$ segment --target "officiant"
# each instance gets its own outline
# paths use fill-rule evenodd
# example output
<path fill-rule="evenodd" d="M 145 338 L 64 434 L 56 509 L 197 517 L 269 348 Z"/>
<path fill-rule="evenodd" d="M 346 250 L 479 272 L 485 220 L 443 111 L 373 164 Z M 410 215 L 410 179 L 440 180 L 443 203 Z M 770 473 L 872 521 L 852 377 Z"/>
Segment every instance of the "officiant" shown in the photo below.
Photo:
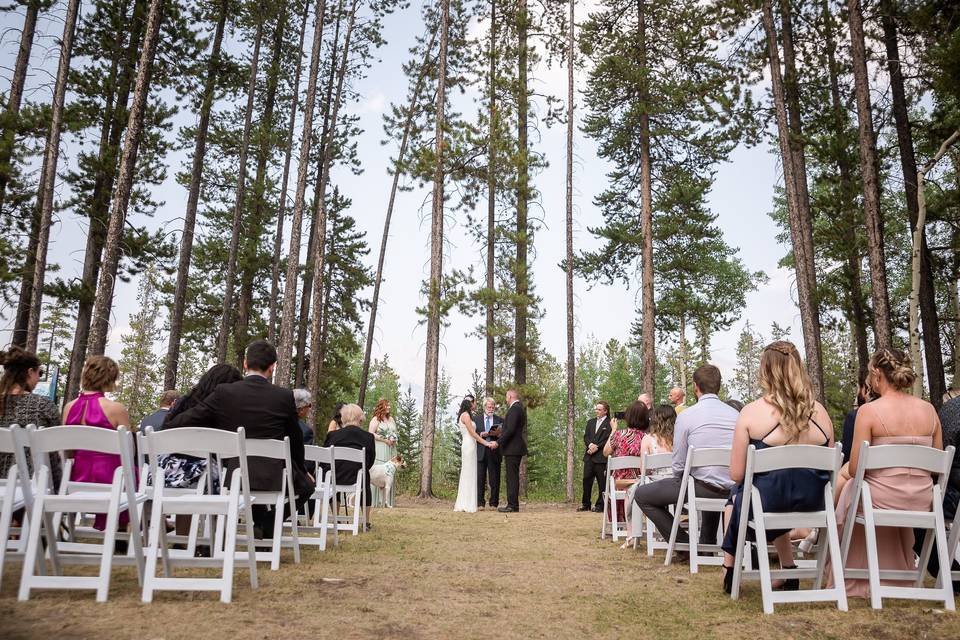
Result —
<path fill-rule="evenodd" d="M 479 509 L 485 508 L 485 495 L 487 482 L 489 481 L 490 497 L 489 502 L 490 508 L 497 508 L 499 504 L 499 495 L 501 471 L 502 454 L 499 448 L 492 448 L 477 446 L 478 474 L 477 484 L 478 496 L 477 504 Z M 483 405 L 484 409 L 483 414 L 474 417 L 475 429 L 485 441 L 497 441 L 502 431 L 503 419 L 494 413 L 496 405 L 493 398 L 486 397 Z"/>

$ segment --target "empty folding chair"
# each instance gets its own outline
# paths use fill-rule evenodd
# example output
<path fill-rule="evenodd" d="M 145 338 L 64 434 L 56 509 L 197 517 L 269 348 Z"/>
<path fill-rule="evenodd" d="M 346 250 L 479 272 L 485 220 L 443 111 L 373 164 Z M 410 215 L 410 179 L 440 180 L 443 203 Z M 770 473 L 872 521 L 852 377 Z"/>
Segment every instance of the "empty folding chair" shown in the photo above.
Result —
<path fill-rule="evenodd" d="M 272 540 L 254 540 L 254 546 L 270 546 L 270 552 L 257 552 L 257 561 L 270 561 L 272 570 L 279 569 L 281 547 L 293 548 L 294 563 L 300 564 L 300 543 L 298 533 L 296 498 L 293 479 L 293 469 L 291 461 L 289 436 L 281 440 L 250 439 L 246 440 L 247 457 L 258 457 L 284 461 L 280 490 L 273 491 L 251 490 L 249 493 L 257 505 L 270 505 L 274 512 L 274 525 Z M 285 505 L 289 505 L 289 514 L 291 535 L 284 538 Z M 246 543 L 245 537 L 241 536 L 241 542 Z"/>
<path fill-rule="evenodd" d="M 608 458 L 607 464 L 604 503 L 601 526 L 601 538 L 603 539 L 608 529 L 614 542 L 618 541 L 620 536 L 626 537 L 630 535 L 626 527 L 627 522 L 620 522 L 616 504 L 617 499 L 625 501 L 627 489 L 616 489 L 615 471 L 633 469 L 639 474 L 642 468 L 642 459 L 638 456 L 619 456 Z M 628 506 L 624 503 L 624 515 Z"/>
<path fill-rule="evenodd" d="M 730 467 L 731 448 L 692 448 L 688 451 L 678 499 L 674 509 L 674 518 L 665 561 L 666 566 L 671 564 L 674 550 L 689 550 L 690 573 L 698 573 L 699 565 L 722 565 L 722 557 L 718 556 L 721 550 L 719 544 L 703 544 L 699 543 L 700 527 L 700 512 L 709 512 L 722 513 L 726 504 L 727 498 L 708 498 L 696 496 L 695 487 L 696 485 L 692 470 L 704 467 Z M 678 543 L 677 539 L 680 526 L 680 519 L 685 507 L 688 512 L 688 531 L 689 543 Z"/>
<path fill-rule="evenodd" d="M 737 600 L 743 579 L 760 579 L 764 613 L 773 613 L 775 603 L 823 601 L 835 601 L 839 610 L 847 611 L 847 602 L 840 559 L 840 545 L 833 503 L 833 489 L 842 461 L 841 445 L 837 443 L 833 448 L 811 445 L 780 446 L 758 450 L 754 445 L 749 445 L 741 502 L 731 597 Z M 764 509 L 759 491 L 754 486 L 753 481 L 756 475 L 785 469 L 807 469 L 828 472 L 830 477 L 823 490 L 824 508 L 818 511 L 802 512 L 771 512 Z M 758 549 L 767 549 L 769 530 L 788 530 L 796 528 L 820 528 L 820 543 L 817 550 L 815 566 L 771 571 L 768 562 L 761 561 L 757 570 L 743 570 L 744 552 L 748 545 L 747 534 L 748 527 L 754 530 Z M 772 585 L 773 578 L 792 579 L 814 578 L 814 589 L 790 591 L 774 591 Z M 833 588 L 821 588 L 829 550 L 833 575 Z"/>
<path fill-rule="evenodd" d="M 950 446 L 944 451 L 930 447 L 915 445 L 885 445 L 871 446 L 865 440 L 861 446 L 849 507 L 846 516 L 842 541 L 842 553 L 845 579 L 869 579 L 871 604 L 874 609 L 882 609 L 882 598 L 890 598 L 943 601 L 946 610 L 955 611 L 954 597 L 950 575 L 950 558 L 942 507 L 943 498 L 954 454 L 954 447 Z M 932 504 L 930 510 L 899 510 L 878 508 L 874 505 L 870 485 L 864 478 L 867 471 L 889 468 L 901 468 L 914 469 L 937 476 L 932 491 Z M 934 536 L 926 535 L 918 566 L 912 570 L 884 570 L 879 567 L 876 533 L 877 527 L 892 527 L 933 530 Z M 846 567 L 854 528 L 854 523 L 862 525 L 864 529 L 867 558 L 867 569 Z M 935 544 L 938 557 L 940 572 L 934 588 L 922 587 L 930 554 Z M 913 581 L 915 586 L 880 585 L 880 579 Z"/>
<path fill-rule="evenodd" d="M 652 521 L 645 517 L 641 509 L 634 502 L 630 505 L 631 509 L 632 535 L 635 549 L 639 539 L 645 531 L 647 552 L 647 556 L 653 556 L 656 550 L 667 550 L 668 542 L 663 540 Z M 672 452 L 653 454 L 647 453 L 642 456 L 641 484 L 647 484 L 668 476 L 672 474 Z"/>
<path fill-rule="evenodd" d="M 19 600 L 28 600 L 32 589 L 95 589 L 97 602 L 106 602 L 113 564 L 135 564 L 139 579 L 142 583 L 144 566 L 141 529 L 137 506 L 148 498 L 136 492 L 135 467 L 132 434 L 122 425 L 116 430 L 87 426 L 58 426 L 26 432 L 34 464 L 35 476 L 33 505 L 30 516 L 30 526 L 19 593 Z M 70 465 L 66 465 L 59 492 L 51 494 L 50 457 L 51 452 L 85 450 L 120 456 L 121 465 L 116 467 L 111 484 L 70 481 Z M 106 513 L 105 526 L 101 543 L 59 542 L 53 514 L 66 513 Z M 125 512 L 129 514 L 130 526 L 129 540 L 133 548 L 133 555 L 115 556 L 114 547 L 120 515 Z M 61 576 L 61 564 L 100 564 L 98 576 Z M 41 529 L 45 535 L 47 549 L 54 575 L 37 575 L 38 563 L 45 562 L 40 542 Z"/>
<path fill-rule="evenodd" d="M 336 465 L 355 463 L 360 464 L 354 483 L 344 484 L 339 484 L 334 475 L 332 490 L 339 505 L 346 505 L 348 510 L 345 515 L 340 515 L 338 510 L 335 511 L 334 520 L 339 530 L 351 531 L 354 536 L 366 528 L 366 522 L 365 507 L 369 498 L 366 494 L 365 487 L 366 464 L 365 449 L 356 449 L 345 447 L 332 447 L 334 454 L 334 460 Z M 354 510 L 350 514 L 349 508 Z"/>
<path fill-rule="evenodd" d="M 328 531 L 333 531 L 335 545 L 339 543 L 338 528 L 335 521 L 331 521 L 331 503 L 333 496 L 332 488 L 335 482 L 335 464 L 333 447 L 323 447 L 308 445 L 305 448 L 305 460 L 315 462 L 315 486 L 314 491 L 309 500 L 303 505 L 305 520 L 304 524 L 300 524 L 298 528 L 300 544 L 318 546 L 321 551 L 326 549 Z M 327 466 L 326 472 L 321 465 Z M 312 507 L 313 513 L 309 513 Z"/>
<path fill-rule="evenodd" d="M 220 592 L 222 602 L 230 602 L 232 597 L 234 564 L 237 560 L 246 561 L 252 589 L 258 588 L 251 506 L 253 499 L 250 493 L 244 429 L 240 428 L 235 432 L 203 428 L 175 428 L 147 434 L 146 438 L 153 478 L 150 535 L 142 597 L 143 602 L 151 602 L 155 590 L 211 590 Z M 229 485 L 222 483 L 219 494 L 170 495 L 164 487 L 163 472 L 158 463 L 158 456 L 171 453 L 184 453 L 201 457 L 217 456 L 221 460 L 238 458 L 238 466 L 231 474 Z M 191 515 L 216 516 L 217 522 L 211 558 L 174 557 L 169 552 L 169 542 L 164 522 L 165 515 Z M 219 578 L 173 577 L 172 570 L 177 567 L 214 567 L 223 570 Z M 236 552 L 238 525 L 241 514 L 245 520 L 247 551 L 241 555 Z M 158 555 L 162 562 L 163 577 L 155 575 Z"/>
<path fill-rule="evenodd" d="M 12 455 L 14 463 L 8 471 L 6 478 L 0 478 L 0 581 L 1 583 L 5 563 L 9 558 L 23 558 L 26 547 L 29 528 L 29 512 L 32 505 L 32 489 L 25 451 L 26 432 L 17 425 L 12 425 L 8 428 L 0 428 L 0 452 Z M 19 527 L 13 527 L 13 514 L 22 508 L 25 512 Z M 9 540 L 12 534 L 18 534 L 17 540 Z"/>

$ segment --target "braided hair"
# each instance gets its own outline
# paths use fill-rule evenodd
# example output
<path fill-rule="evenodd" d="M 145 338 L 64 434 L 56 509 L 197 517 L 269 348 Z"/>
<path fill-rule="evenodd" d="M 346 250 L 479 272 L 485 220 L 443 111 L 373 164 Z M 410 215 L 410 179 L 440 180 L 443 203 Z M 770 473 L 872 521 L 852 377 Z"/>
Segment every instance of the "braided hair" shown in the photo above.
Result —
<path fill-rule="evenodd" d="M 916 375 L 909 356 L 901 350 L 889 347 L 880 349 L 873 354 L 869 361 L 869 367 L 878 371 L 895 389 L 900 390 L 911 387 L 916 379 Z"/>

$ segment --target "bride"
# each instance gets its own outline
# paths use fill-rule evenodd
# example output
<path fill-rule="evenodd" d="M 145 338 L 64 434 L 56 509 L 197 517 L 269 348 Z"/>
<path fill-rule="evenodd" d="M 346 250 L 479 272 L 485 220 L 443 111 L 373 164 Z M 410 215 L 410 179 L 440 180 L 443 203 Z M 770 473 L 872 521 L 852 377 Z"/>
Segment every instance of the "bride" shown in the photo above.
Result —
<path fill-rule="evenodd" d="M 474 396 L 468 395 L 462 401 L 458 411 L 458 425 L 462 436 L 461 453 L 461 466 L 457 498 L 454 507 L 454 511 L 473 512 L 478 511 L 477 468 L 477 445 L 495 448 L 495 443 L 485 441 L 477 434 L 472 415 L 476 408 Z"/>

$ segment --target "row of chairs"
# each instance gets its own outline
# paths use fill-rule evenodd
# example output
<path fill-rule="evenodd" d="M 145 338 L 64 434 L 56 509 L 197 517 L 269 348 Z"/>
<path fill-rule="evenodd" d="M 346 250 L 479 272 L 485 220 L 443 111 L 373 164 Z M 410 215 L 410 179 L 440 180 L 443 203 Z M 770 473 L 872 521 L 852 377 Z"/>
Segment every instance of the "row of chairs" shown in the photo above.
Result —
<path fill-rule="evenodd" d="M 945 450 L 911 445 L 871 445 L 863 441 L 855 477 L 842 540 L 839 538 L 832 493 L 843 461 L 839 443 L 834 448 L 806 445 L 757 449 L 751 444 L 748 451 L 734 567 L 732 598 L 738 599 L 744 579 L 760 581 L 764 613 L 773 613 L 775 603 L 835 601 L 840 610 L 848 610 L 844 579 L 869 579 L 871 606 L 880 610 L 884 597 L 940 601 L 948 611 L 955 610 L 952 580 L 960 579 L 960 571 L 949 571 L 960 545 L 960 512 L 950 524 L 944 521 L 942 504 L 954 454 L 952 445 Z M 613 472 L 620 469 L 638 469 L 640 483 L 649 483 L 672 473 L 672 454 L 647 454 L 641 457 L 617 457 L 608 459 L 607 488 L 600 538 L 632 536 L 635 544 L 646 532 L 647 554 L 652 556 L 656 550 L 666 550 L 665 564 L 671 564 L 675 551 L 688 551 L 691 573 L 697 573 L 700 566 L 722 564 L 720 544 L 699 544 L 701 512 L 723 512 L 727 500 L 696 496 L 693 470 L 704 467 L 730 467 L 730 448 L 689 449 L 677 503 L 672 507 L 673 527 L 668 541 L 664 541 L 636 504 L 627 505 L 632 509 L 630 530 L 617 519 L 616 500 L 623 500 L 627 492 L 616 488 Z M 757 474 L 796 468 L 812 469 L 830 473 L 824 489 L 824 511 L 774 513 L 765 510 L 753 480 Z M 872 500 L 865 472 L 893 467 L 908 468 L 931 474 L 934 479 L 931 510 L 905 510 L 877 509 Z M 917 567 L 910 571 L 885 570 L 880 567 L 876 538 L 876 527 L 899 527 L 932 531 L 934 535 L 926 535 Z M 767 530 L 817 527 L 821 533 L 812 558 L 798 561 L 796 569 L 769 569 Z M 855 522 L 863 526 L 867 548 L 867 569 L 846 568 Z M 773 579 L 814 579 L 813 589 L 793 591 L 773 591 Z M 935 549 L 941 570 L 933 587 L 924 587 L 927 563 Z M 687 514 L 689 543 L 677 543 L 683 513 Z M 831 561 L 833 587 L 823 588 L 828 556 Z M 880 580 L 912 580 L 910 587 L 883 585 Z M 758 567 L 752 567 L 750 544 L 755 544 L 759 558 Z M 754 543 L 748 542 L 748 528 L 754 532 Z M 718 539 L 723 536 L 721 523 Z"/>
<path fill-rule="evenodd" d="M 231 602 L 235 564 L 247 567 L 251 588 L 257 588 L 257 562 L 269 562 L 273 571 L 279 569 L 281 548 L 292 548 L 294 562 L 299 564 L 301 544 L 326 549 L 329 531 L 338 545 L 341 530 L 357 535 L 365 529 L 365 458 L 363 449 L 307 446 L 304 457 L 316 465 L 316 482 L 311 497 L 299 510 L 294 490 L 289 438 L 282 441 L 246 439 L 243 427 L 234 432 L 213 429 L 185 428 L 135 434 L 124 427 L 113 430 L 84 426 L 59 426 L 42 429 L 13 427 L 0 429 L 0 452 L 13 455 L 14 463 L 0 489 L 0 581 L 8 559 L 23 560 L 19 598 L 26 601 L 35 589 L 95 589 L 97 602 L 107 600 L 113 565 L 135 565 L 144 603 L 152 601 L 155 590 L 218 590 L 222 602 Z M 166 488 L 159 458 L 170 453 L 206 458 L 207 470 L 195 489 Z M 72 481 L 73 460 L 64 453 L 81 450 L 120 457 L 110 484 Z M 280 459 L 285 464 L 279 491 L 254 491 L 249 487 L 248 457 Z M 252 505 L 268 505 L 274 510 L 273 539 L 258 539 L 253 528 Z M 352 484 L 336 484 L 337 462 L 359 463 L 360 470 Z M 211 567 L 221 569 L 219 577 L 176 577 L 173 570 L 182 567 Z M 190 516 L 190 534 L 179 537 L 167 532 L 167 516 Z M 100 565 L 96 576 L 63 575 L 65 564 Z M 53 486 L 51 456 L 60 455 L 64 466 L 59 486 Z M 228 481 L 215 488 L 213 470 L 224 480 L 223 464 L 234 460 Z M 102 529 L 91 526 L 96 513 L 106 517 Z M 117 540 L 127 541 L 127 552 L 114 552 Z M 21 526 L 13 528 L 13 514 L 22 510 Z M 208 557 L 196 557 L 201 544 L 209 549 Z M 124 514 L 129 521 L 129 531 L 119 530 Z M 163 570 L 157 575 L 158 559 Z"/>

